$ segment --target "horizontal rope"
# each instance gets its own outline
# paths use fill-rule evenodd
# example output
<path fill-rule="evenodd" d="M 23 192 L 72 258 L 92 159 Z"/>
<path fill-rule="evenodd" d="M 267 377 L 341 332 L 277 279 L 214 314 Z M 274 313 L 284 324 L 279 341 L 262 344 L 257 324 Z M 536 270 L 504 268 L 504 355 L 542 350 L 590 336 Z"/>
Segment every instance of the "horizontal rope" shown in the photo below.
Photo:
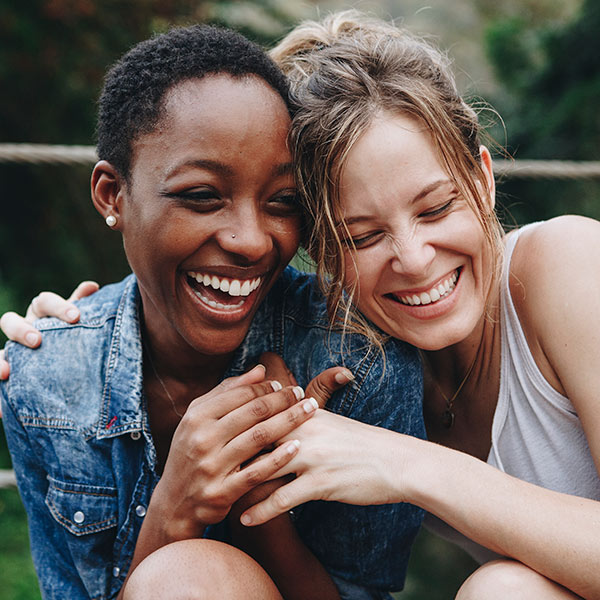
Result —
<path fill-rule="evenodd" d="M 514 178 L 576 179 L 585 178 L 600 178 L 600 161 L 570 161 L 548 160 L 507 160 L 502 159 L 493 161 L 496 175 Z M 59 164 L 93 164 L 98 160 L 94 146 L 27 144 L 0 144 L 0 163 Z"/>
<path fill-rule="evenodd" d="M 15 476 L 14 471 L 10 470 L 0 470 L 0 488 L 16 487 L 16 480 Z"/>

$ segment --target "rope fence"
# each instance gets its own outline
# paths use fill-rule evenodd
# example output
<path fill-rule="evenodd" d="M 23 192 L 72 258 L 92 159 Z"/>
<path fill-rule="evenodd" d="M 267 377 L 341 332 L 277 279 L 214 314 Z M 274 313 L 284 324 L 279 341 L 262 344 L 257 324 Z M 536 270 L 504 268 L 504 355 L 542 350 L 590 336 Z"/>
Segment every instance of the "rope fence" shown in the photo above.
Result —
<path fill-rule="evenodd" d="M 600 161 L 529 160 L 525 159 L 513 160 L 500 159 L 494 161 L 494 169 L 497 176 L 515 178 L 564 179 L 600 178 Z M 0 163 L 29 164 L 75 164 L 90 165 L 95 164 L 97 157 L 94 146 L 27 144 L 0 144 Z"/>
<path fill-rule="evenodd" d="M 514 178 L 564 179 L 600 179 L 600 161 L 524 160 L 511 160 L 501 159 L 494 161 L 495 174 L 501 177 Z M 94 146 L 77 146 L 33 144 L 0 144 L 0 163 L 27 164 L 71 164 L 92 165 L 98 160 Z M 12 487 L 16 485 L 14 474 L 11 470 L 0 470 L 0 488 Z"/>

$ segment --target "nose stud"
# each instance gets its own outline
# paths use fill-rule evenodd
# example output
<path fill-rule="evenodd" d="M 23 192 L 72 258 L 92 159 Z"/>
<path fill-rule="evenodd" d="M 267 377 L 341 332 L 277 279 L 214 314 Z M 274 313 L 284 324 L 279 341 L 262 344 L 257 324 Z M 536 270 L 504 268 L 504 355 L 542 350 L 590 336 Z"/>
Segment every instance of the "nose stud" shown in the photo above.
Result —
<path fill-rule="evenodd" d="M 236 238 L 236 234 L 232 234 L 231 236 L 234 240 Z"/>

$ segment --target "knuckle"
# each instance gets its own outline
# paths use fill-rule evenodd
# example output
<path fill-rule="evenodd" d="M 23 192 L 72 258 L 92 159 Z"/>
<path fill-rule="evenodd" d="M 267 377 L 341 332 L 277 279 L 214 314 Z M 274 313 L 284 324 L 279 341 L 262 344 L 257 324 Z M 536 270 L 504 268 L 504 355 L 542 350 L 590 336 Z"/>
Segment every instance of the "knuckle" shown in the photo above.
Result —
<path fill-rule="evenodd" d="M 262 482 L 264 478 L 260 470 L 254 467 L 250 467 L 246 469 L 245 478 L 247 486 L 252 487 L 257 485 Z"/>
<path fill-rule="evenodd" d="M 304 413 L 303 409 L 298 410 L 291 410 L 287 411 L 286 416 L 287 421 L 289 425 L 296 426 L 301 422 L 301 418 Z M 302 412 L 299 411 L 302 410 Z"/>
<path fill-rule="evenodd" d="M 254 443 L 259 447 L 263 447 L 270 443 L 270 437 L 266 428 L 261 426 L 256 426 L 252 431 L 252 438 Z"/>
<path fill-rule="evenodd" d="M 271 496 L 272 501 L 277 510 L 282 512 L 287 511 L 292 507 L 289 498 L 287 494 L 283 488 L 279 488 L 273 492 Z"/>
<path fill-rule="evenodd" d="M 270 415 L 270 408 L 267 402 L 262 398 L 257 398 L 252 402 L 251 407 L 251 411 L 254 416 L 261 419 Z"/>

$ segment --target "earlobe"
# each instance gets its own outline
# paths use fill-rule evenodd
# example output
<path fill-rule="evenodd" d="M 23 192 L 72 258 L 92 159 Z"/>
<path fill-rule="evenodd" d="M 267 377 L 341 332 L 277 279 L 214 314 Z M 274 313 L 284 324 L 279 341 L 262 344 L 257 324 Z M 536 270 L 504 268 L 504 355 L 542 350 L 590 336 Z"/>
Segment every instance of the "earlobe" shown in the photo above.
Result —
<path fill-rule="evenodd" d="M 102 160 L 95 165 L 91 178 L 91 194 L 93 203 L 96 209 L 105 220 L 110 219 L 112 228 L 119 229 L 119 224 L 125 184 L 122 177 L 112 164 L 106 161 Z"/>
<path fill-rule="evenodd" d="M 479 149 L 480 153 L 481 165 L 485 174 L 488 194 L 487 195 L 490 205 L 490 210 L 493 211 L 495 206 L 495 180 L 493 170 L 493 163 L 490 152 L 487 147 L 481 145 Z"/>

